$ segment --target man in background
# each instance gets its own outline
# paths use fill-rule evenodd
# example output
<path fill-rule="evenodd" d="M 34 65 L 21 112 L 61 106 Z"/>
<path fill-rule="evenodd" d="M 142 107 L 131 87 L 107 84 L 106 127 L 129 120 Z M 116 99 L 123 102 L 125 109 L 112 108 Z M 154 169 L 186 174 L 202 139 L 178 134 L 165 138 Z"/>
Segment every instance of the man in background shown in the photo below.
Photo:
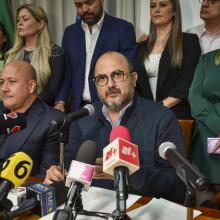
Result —
<path fill-rule="evenodd" d="M 122 53 L 131 61 L 133 60 L 136 54 L 136 41 L 134 29 L 132 24 L 124 20 L 110 16 L 103 10 L 104 0 L 74 0 L 78 16 L 80 17 L 81 21 L 69 26 L 65 30 L 62 43 L 66 56 L 65 55 L 66 61 L 64 79 L 56 99 L 55 108 L 65 111 L 66 103 L 65 105 L 69 92 L 71 95 L 71 105 L 70 109 L 73 111 L 84 105 L 97 100 L 98 99 L 95 85 L 92 79 L 94 77 L 93 72 L 95 64 L 100 55 L 101 55 L 107 51 L 117 51 Z"/>
<path fill-rule="evenodd" d="M 48 127 L 49 122 L 62 116 L 63 114 L 48 105 L 38 98 L 37 93 L 37 77 L 34 68 L 29 64 L 23 61 L 16 61 L 6 65 L 0 75 L 0 90 L 4 107 L 6 112 L 10 111 L 24 114 L 26 121 L 26 128 L 14 134 L 7 135 L 3 133 L 0 137 L 0 159 L 3 160 L 18 151 L 22 151 L 28 154 L 33 159 L 33 168 L 31 174 L 33 176 L 39 176 L 44 178 L 46 169 L 47 169 L 53 164 L 59 162 L 59 151 L 58 132 L 50 129 Z"/>
<path fill-rule="evenodd" d="M 218 0 L 198 0 L 201 2 L 200 17 L 204 22 L 205 23 L 191 28 L 187 30 L 187 32 L 192 33 L 194 33 L 198 35 L 200 42 L 201 49 L 203 54 L 220 48 L 220 1 Z"/>
<path fill-rule="evenodd" d="M 75 159 L 80 146 L 87 140 L 93 140 L 97 143 L 98 149 L 98 158 L 96 161 L 94 180 L 93 182 L 95 186 L 112 189 L 114 188 L 112 177 L 102 172 L 102 162 L 103 148 L 109 144 L 108 140 L 111 131 L 115 126 L 120 125 L 127 127 L 131 134 L 131 142 L 138 145 L 140 165 L 140 169 L 129 177 L 130 181 L 130 193 L 138 194 L 144 196 L 161 197 L 178 202 L 183 202 L 185 195 L 185 185 L 177 175 L 175 169 L 165 160 L 160 157 L 158 152 L 160 144 L 166 141 L 174 142 L 181 155 L 184 151 L 183 135 L 177 120 L 171 111 L 160 104 L 152 102 L 135 94 L 135 89 L 137 78 L 137 74 L 129 63 L 128 59 L 123 55 L 117 52 L 107 52 L 98 59 L 94 72 L 94 80 L 96 85 L 99 98 L 101 102 L 94 103 L 95 113 L 93 116 L 88 116 L 72 123 L 69 136 L 69 142 L 65 150 L 65 155 L 66 169 L 69 169 L 71 160 Z M 53 165 L 47 172 L 45 183 L 49 183 L 63 179 L 59 166 Z"/>

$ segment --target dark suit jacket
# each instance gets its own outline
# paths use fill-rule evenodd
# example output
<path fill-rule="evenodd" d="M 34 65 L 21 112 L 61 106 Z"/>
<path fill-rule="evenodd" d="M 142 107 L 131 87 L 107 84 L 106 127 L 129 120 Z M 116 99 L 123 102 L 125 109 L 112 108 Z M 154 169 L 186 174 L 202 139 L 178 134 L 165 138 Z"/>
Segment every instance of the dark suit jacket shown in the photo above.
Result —
<path fill-rule="evenodd" d="M 156 97 L 157 102 L 162 100 L 168 97 L 168 96 L 182 99 L 183 101 L 177 105 L 172 108 L 172 109 L 178 118 L 191 118 L 190 109 L 188 101 L 188 96 L 189 88 L 192 82 L 193 77 L 195 68 L 201 55 L 201 51 L 199 41 L 197 36 L 193 34 L 183 33 L 183 59 L 181 68 L 176 67 L 172 67 L 171 63 L 170 40 L 166 45 L 161 57 L 159 65 L 157 86 Z M 144 64 L 144 57 L 148 41 L 139 44 L 137 53 L 137 57 L 135 63 L 135 69 L 138 73 L 137 89 L 140 95 L 151 100 L 153 100 L 151 89 L 146 70 Z"/>
<path fill-rule="evenodd" d="M 168 162 L 160 157 L 158 151 L 160 144 L 166 141 L 174 142 L 180 154 L 184 155 L 184 145 L 182 132 L 174 114 L 168 109 L 154 102 L 135 96 L 132 103 L 125 112 L 123 116 L 120 124 L 128 128 L 131 135 L 131 142 L 138 145 L 140 169 L 129 177 L 129 186 L 130 193 L 154 197 L 162 197 L 174 201 L 182 202 L 185 195 L 185 186 L 182 180 L 177 176 L 176 171 Z M 82 143 L 87 140 L 93 140 L 97 143 L 98 149 L 98 157 L 103 157 L 103 148 L 109 144 L 109 136 L 112 128 L 109 122 L 107 121 L 102 112 L 102 103 L 99 102 L 94 104 L 96 111 L 94 115 L 92 116 L 85 117 L 72 123 L 70 131 L 69 142 L 65 150 L 65 157 L 66 167 L 68 170 L 71 160 L 75 158 Z M 113 181 L 107 180 L 93 180 L 93 184 L 100 187 L 113 189 L 114 187 Z"/>
<path fill-rule="evenodd" d="M 79 108 L 82 98 L 83 94 L 85 77 L 86 55 L 85 37 L 85 33 L 82 28 L 81 23 L 82 22 L 78 22 L 66 28 L 64 33 L 63 40 L 62 44 L 65 52 L 65 74 L 64 79 L 58 94 L 56 101 L 65 101 L 71 89 L 72 101 L 71 110 L 75 110 Z M 117 51 L 122 53 L 128 57 L 131 61 L 135 58 L 136 54 L 136 49 L 137 47 L 134 29 L 131 23 L 124 20 L 113 17 L 105 14 L 104 21 L 97 41 L 90 66 L 89 83 L 91 98 L 92 102 L 98 100 L 95 84 L 92 79 L 94 78 L 93 72 L 95 64 L 100 55 L 108 51 Z"/>
<path fill-rule="evenodd" d="M 14 153 L 20 151 L 27 153 L 32 159 L 34 164 L 31 174 L 32 176 L 36 176 L 44 177 L 46 169 L 48 169 L 52 164 L 56 164 L 59 160 L 59 151 L 58 132 L 53 130 L 48 129 L 49 122 L 63 115 L 61 112 L 50 107 L 45 103 L 38 98 L 33 104 L 26 114 L 26 121 L 27 127 L 23 130 L 14 134 L 8 135 L 10 136 L 2 135 L 0 138 L 0 158 L 7 158 Z"/>

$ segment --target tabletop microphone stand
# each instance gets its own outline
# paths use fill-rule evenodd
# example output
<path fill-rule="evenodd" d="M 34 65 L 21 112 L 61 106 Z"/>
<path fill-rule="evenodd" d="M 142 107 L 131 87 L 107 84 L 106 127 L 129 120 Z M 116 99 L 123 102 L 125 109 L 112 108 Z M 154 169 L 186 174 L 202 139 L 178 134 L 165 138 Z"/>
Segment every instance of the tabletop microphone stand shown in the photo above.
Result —
<path fill-rule="evenodd" d="M 185 175 L 185 171 L 181 167 L 177 167 L 177 173 L 182 173 L 183 180 L 186 186 L 186 191 L 184 205 L 185 206 L 189 208 L 197 207 L 199 206 L 203 206 L 205 202 L 206 204 L 207 202 L 210 206 L 214 206 L 215 205 L 213 201 L 215 197 L 215 194 L 214 189 L 213 191 L 207 181 L 205 179 L 199 187 L 197 186 L 192 185 Z"/>
<path fill-rule="evenodd" d="M 129 173 L 128 168 L 123 166 L 120 166 L 114 169 L 115 189 L 117 190 L 116 195 L 116 210 L 114 210 L 112 214 L 112 218 L 115 220 L 128 220 L 132 219 L 126 214 L 126 201 L 128 198 L 128 185 Z"/>
<path fill-rule="evenodd" d="M 64 120 L 62 124 L 58 129 L 59 134 L 59 138 L 60 154 L 60 169 L 62 174 L 65 180 L 65 175 L 64 158 L 65 145 L 68 141 L 69 131 L 70 124 L 68 120 Z"/>

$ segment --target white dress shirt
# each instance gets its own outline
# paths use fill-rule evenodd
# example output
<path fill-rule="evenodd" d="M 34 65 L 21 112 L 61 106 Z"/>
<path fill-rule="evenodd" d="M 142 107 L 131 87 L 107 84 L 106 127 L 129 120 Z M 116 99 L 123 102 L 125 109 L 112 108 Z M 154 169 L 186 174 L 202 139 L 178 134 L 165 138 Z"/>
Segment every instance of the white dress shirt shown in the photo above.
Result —
<path fill-rule="evenodd" d="M 85 78 L 83 96 L 83 100 L 86 101 L 91 101 L 91 97 L 89 87 L 89 75 L 90 71 L 91 63 L 92 58 L 100 31 L 101 30 L 104 19 L 105 12 L 102 16 L 98 23 L 92 26 L 92 29 L 90 33 L 89 27 L 87 24 L 82 21 L 82 27 L 85 33 L 86 55 L 86 61 L 85 74 Z"/>
<path fill-rule="evenodd" d="M 198 38 L 199 37 L 201 49 L 202 50 L 202 54 L 204 54 L 206 53 L 220 48 L 220 30 L 217 32 L 213 34 L 210 34 L 207 30 L 204 24 L 202 24 L 191 28 L 187 30 L 188 33 L 192 33 L 197 34 Z"/>

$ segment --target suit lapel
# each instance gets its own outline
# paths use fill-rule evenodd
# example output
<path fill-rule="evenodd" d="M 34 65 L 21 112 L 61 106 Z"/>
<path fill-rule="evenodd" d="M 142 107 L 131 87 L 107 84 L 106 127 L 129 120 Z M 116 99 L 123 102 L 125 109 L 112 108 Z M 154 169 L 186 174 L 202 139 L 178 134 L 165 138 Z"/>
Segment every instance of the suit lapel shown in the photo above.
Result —
<path fill-rule="evenodd" d="M 86 46 L 85 33 L 81 26 L 81 21 L 79 25 L 79 30 L 80 28 L 79 34 L 77 38 L 77 48 L 78 48 L 76 52 L 76 48 L 73 48 L 74 54 L 75 52 L 79 54 L 79 59 L 78 59 L 81 64 L 80 66 L 81 66 L 82 73 L 85 73 L 86 61 L 86 55 L 87 57 L 86 50 Z M 85 76 L 85 74 L 81 74 L 83 75 L 84 78 Z M 83 81 L 85 80 L 83 77 Z M 76 33 L 78 33 L 77 31 Z"/>
<path fill-rule="evenodd" d="M 43 107 L 40 100 L 36 100 L 31 108 L 27 114 L 26 119 L 27 127 L 23 130 L 19 132 L 8 137 L 7 144 L 8 146 L 12 146 L 7 150 L 12 151 L 8 154 L 11 154 L 15 152 L 20 151 L 27 141 L 31 136 L 36 127 L 39 123 L 42 117 L 43 111 Z"/>
<path fill-rule="evenodd" d="M 156 101 L 160 101 L 161 94 L 163 91 L 164 82 L 167 76 L 168 71 L 169 71 L 171 60 L 169 48 L 170 48 L 170 41 L 169 39 L 164 50 L 161 56 L 160 62 L 159 65 L 158 75 L 157 88 Z"/>

